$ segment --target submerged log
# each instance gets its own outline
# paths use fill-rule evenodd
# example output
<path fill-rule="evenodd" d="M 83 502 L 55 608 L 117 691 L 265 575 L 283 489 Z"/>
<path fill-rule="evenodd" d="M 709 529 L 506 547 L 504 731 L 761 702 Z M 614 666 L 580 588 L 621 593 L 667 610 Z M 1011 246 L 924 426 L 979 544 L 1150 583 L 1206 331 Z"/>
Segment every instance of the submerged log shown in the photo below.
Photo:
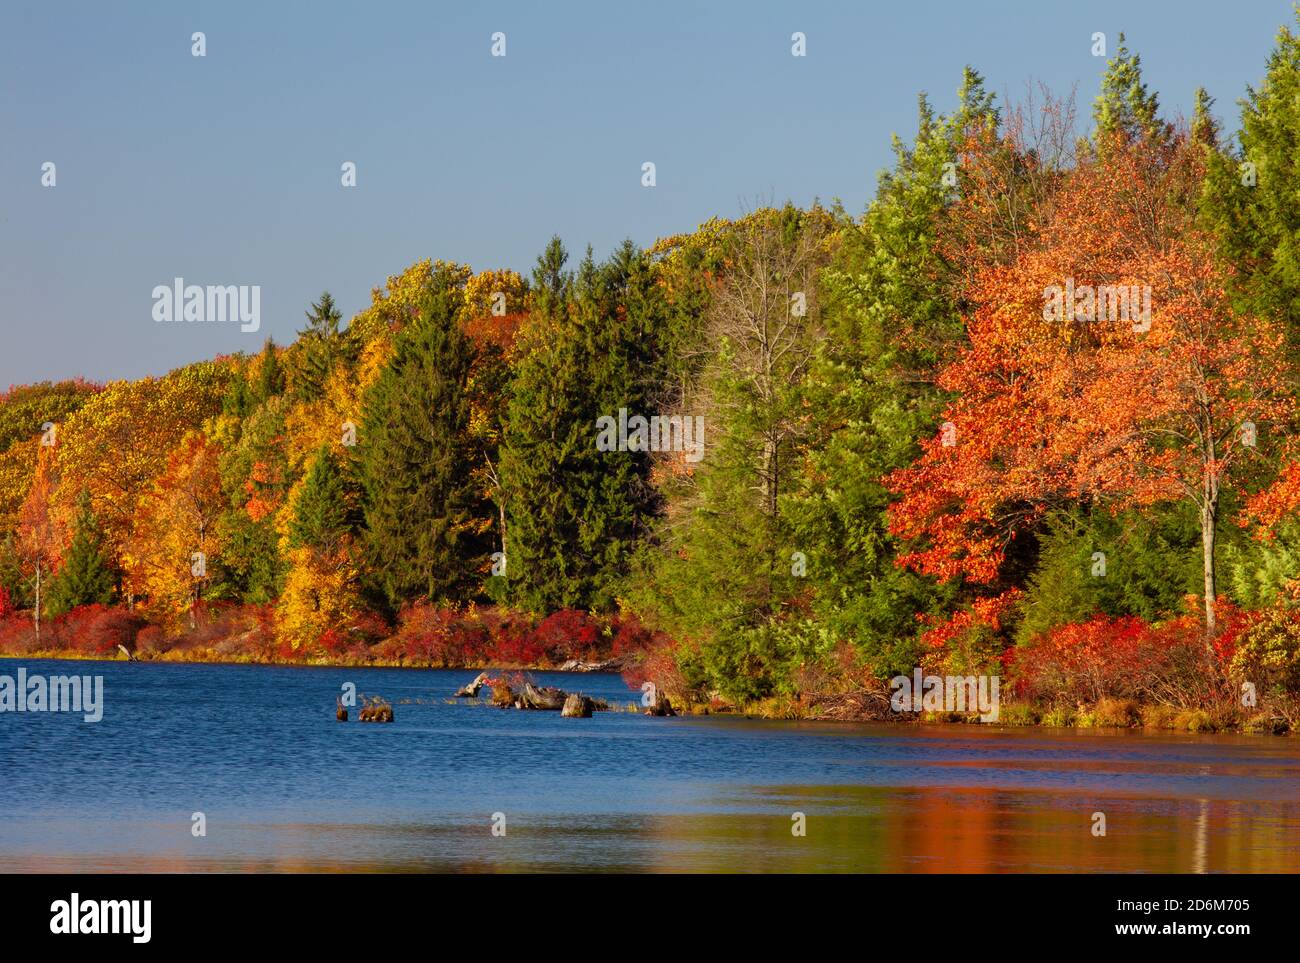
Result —
<path fill-rule="evenodd" d="M 591 698 L 575 693 L 567 696 L 561 712 L 562 717 L 581 718 L 591 718 L 593 709 L 593 703 Z"/>
<path fill-rule="evenodd" d="M 455 694 L 455 698 L 476 698 L 482 688 L 487 682 L 488 677 L 486 672 L 482 672 L 473 680 L 469 683 L 459 688 Z"/>
<path fill-rule="evenodd" d="M 526 681 L 517 702 L 522 704 L 522 708 L 545 710 L 561 710 L 564 704 L 568 694 L 558 688 L 549 686 L 537 687 Z"/>

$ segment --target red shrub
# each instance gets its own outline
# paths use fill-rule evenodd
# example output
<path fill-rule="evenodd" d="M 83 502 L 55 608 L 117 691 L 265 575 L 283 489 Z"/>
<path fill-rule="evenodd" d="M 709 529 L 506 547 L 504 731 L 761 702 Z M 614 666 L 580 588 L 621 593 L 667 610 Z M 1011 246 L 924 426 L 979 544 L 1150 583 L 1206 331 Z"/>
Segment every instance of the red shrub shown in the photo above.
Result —
<path fill-rule="evenodd" d="M 647 682 L 651 682 L 661 691 L 672 697 L 698 696 L 682 672 L 679 651 L 680 646 L 663 633 L 652 633 L 649 646 L 626 661 L 622 673 L 625 684 L 634 689 L 639 689 Z"/>
<path fill-rule="evenodd" d="M 11 655 L 24 655 L 35 648 L 35 630 L 31 618 L 24 616 L 14 615 L 8 618 L 0 619 L 0 652 Z"/>
<path fill-rule="evenodd" d="M 1112 618 L 1100 614 L 1087 622 L 1062 625 L 1040 636 L 1024 648 L 1008 650 L 1004 663 L 1016 678 L 1015 687 L 1019 694 L 1038 699 L 1096 701 L 1104 697 L 1145 699 L 1181 703 L 1205 694 L 1220 684 L 1220 667 L 1226 664 L 1252 617 L 1224 599 L 1215 610 L 1218 632 L 1214 641 L 1215 665 L 1207 657 L 1201 613 L 1192 605 L 1186 614 L 1154 626 L 1135 616 Z"/>
<path fill-rule="evenodd" d="M 549 660 L 557 663 L 572 659 L 595 660 L 599 655 L 598 649 L 604 626 L 587 613 L 573 609 L 564 609 L 547 616 L 532 632 L 532 644 Z"/>
<path fill-rule="evenodd" d="M 637 616 L 632 614 L 623 614 L 616 622 L 616 628 L 610 648 L 610 657 L 627 661 L 636 659 L 667 641 L 667 637 L 663 633 L 652 630 L 643 624 Z"/>
<path fill-rule="evenodd" d="M 362 610 L 352 617 L 346 624 L 331 627 L 321 634 L 317 642 L 317 649 L 336 659 L 344 659 L 350 661 L 369 661 L 374 655 L 375 643 L 387 637 L 391 631 L 391 627 L 386 619 L 379 614 L 368 610 Z M 298 651 L 294 656 L 301 658 L 303 653 Z"/>
<path fill-rule="evenodd" d="M 457 666 L 466 664 L 476 649 L 485 648 L 486 633 L 465 624 L 465 617 L 455 609 L 441 608 L 424 601 L 406 606 L 399 616 L 400 628 L 384 649 L 387 657 L 424 665 Z"/>
<path fill-rule="evenodd" d="M 140 654 L 161 654 L 167 647 L 164 630 L 160 625 L 150 624 L 140 630 L 136 637 L 135 644 L 135 653 Z"/>
<path fill-rule="evenodd" d="M 133 651 L 137 634 L 147 623 L 143 619 L 123 607 L 94 604 L 75 608 L 54 620 L 50 626 L 49 645 L 67 651 L 96 655 L 107 655 L 116 652 L 119 644 Z"/>
<path fill-rule="evenodd" d="M 492 638 L 488 654 L 490 661 L 501 664 L 534 665 L 541 663 L 547 655 L 529 626 L 517 621 L 506 621 L 499 626 Z"/>

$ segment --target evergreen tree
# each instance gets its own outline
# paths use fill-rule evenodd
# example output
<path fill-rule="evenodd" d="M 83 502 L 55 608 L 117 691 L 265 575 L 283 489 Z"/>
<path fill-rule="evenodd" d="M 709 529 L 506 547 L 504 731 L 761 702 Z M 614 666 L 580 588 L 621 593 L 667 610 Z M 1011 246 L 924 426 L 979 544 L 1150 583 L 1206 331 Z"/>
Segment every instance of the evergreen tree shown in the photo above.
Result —
<path fill-rule="evenodd" d="M 317 451 L 293 505 L 293 512 L 288 529 L 288 544 L 290 548 L 308 548 L 324 556 L 332 556 L 340 548 L 343 537 L 350 531 L 350 514 L 348 506 L 348 495 L 342 474 L 328 445 L 322 445 Z"/>
<path fill-rule="evenodd" d="M 887 511 L 893 499 L 881 481 L 890 471 L 909 464 L 919 453 L 917 439 L 935 432 L 944 397 L 935 384 L 936 373 L 965 342 L 959 280 L 939 253 L 954 195 L 944 178 L 970 137 L 993 132 L 999 113 L 978 72 L 968 67 L 963 73 L 957 110 L 948 118 L 937 117 L 922 96 L 916 137 L 910 146 L 895 138 L 895 166 L 881 175 L 876 196 L 859 222 L 845 227 L 833 264 L 823 275 L 826 335 L 805 388 L 812 408 L 821 413 L 800 486 L 788 505 L 791 531 L 787 554 L 799 551 L 806 557 L 806 582 L 812 592 L 811 612 L 832 637 L 851 640 L 882 677 L 910 670 L 917 656 L 917 612 L 938 611 L 952 600 L 952 591 L 893 564 L 899 548 L 888 530 Z M 958 167 L 958 193 L 967 174 Z"/>
<path fill-rule="evenodd" d="M 237 369 L 232 372 L 230 384 L 222 400 L 222 413 L 237 421 L 246 418 L 253 408 L 254 404 L 246 374 L 241 370 Z"/>
<path fill-rule="evenodd" d="M 1153 141 L 1170 132 L 1160 120 L 1157 94 L 1148 91 L 1142 76 L 1140 56 L 1129 51 L 1126 45 L 1124 33 L 1119 33 L 1117 55 L 1108 61 L 1107 68 L 1102 78 L 1101 93 L 1094 102 L 1093 117 L 1096 127 L 1096 141 L 1103 144 L 1110 136 L 1119 135 L 1130 141 L 1139 140 Z"/>
<path fill-rule="evenodd" d="M 106 548 L 104 538 L 92 509 L 89 493 L 83 490 L 78 499 L 72 541 L 62 566 L 51 582 L 46 610 L 51 617 L 65 613 L 78 606 L 92 604 L 107 604 L 114 598 L 115 578 Z"/>
<path fill-rule="evenodd" d="M 295 375 L 296 393 L 301 400 L 310 401 L 320 398 L 324 393 L 325 385 L 334 366 L 348 355 L 347 335 L 339 329 L 342 317 L 330 293 L 324 292 L 306 314 L 307 326 L 299 332 L 298 353 Z"/>
<path fill-rule="evenodd" d="M 1206 228 L 1215 239 L 1223 260 L 1232 266 L 1238 306 L 1245 312 L 1281 319 L 1300 317 L 1300 194 L 1295 187 L 1300 181 L 1300 35 L 1285 27 L 1280 30 L 1261 85 L 1249 89 L 1243 102 L 1239 153 L 1223 149 L 1212 152 L 1202 195 L 1202 215 Z M 1300 326 L 1288 324 L 1293 351 L 1300 354 Z"/>
<path fill-rule="evenodd" d="M 568 318 L 568 302 L 574 283 L 573 274 L 564 268 L 569 258 L 558 236 L 552 238 L 533 272 L 534 305 L 528 328 L 521 333 L 521 359 L 516 367 L 503 435 L 501 469 L 507 516 L 506 574 L 514 599 L 536 610 L 561 608 L 575 599 L 567 584 L 576 560 L 571 557 L 578 504 L 564 479 L 571 461 L 581 459 L 594 436 L 581 405 L 586 390 L 578 345 Z"/>
<path fill-rule="evenodd" d="M 474 347 L 459 326 L 456 306 L 461 302 L 445 269 L 434 278 L 433 288 L 417 319 L 398 336 L 394 356 L 369 391 L 357 450 L 364 502 L 366 548 L 376 588 L 393 607 L 417 596 L 435 601 L 473 597 L 486 570 L 487 533 L 493 516 L 473 478 L 474 463 L 481 456 L 468 441 L 469 403 L 467 388 Z"/>
<path fill-rule="evenodd" d="M 272 338 L 268 338 L 259 357 L 256 382 L 252 395 L 256 403 L 260 404 L 284 392 L 285 382 L 284 373 L 279 360 L 278 351 Z"/>
<path fill-rule="evenodd" d="M 1099 613 L 1111 616 L 1137 615 L 1150 622 L 1184 614 L 1187 596 L 1197 595 L 1202 586 L 1199 521 L 1196 512 L 1185 504 L 1114 515 L 1104 510 L 1091 510 L 1086 506 L 1071 506 L 1052 514 L 1041 538 L 1041 553 L 1028 584 L 1016 637 L 1022 644 L 1059 625 L 1085 621 Z"/>
<path fill-rule="evenodd" d="M 654 338 L 662 307 L 645 256 L 626 242 L 605 265 L 596 265 L 589 251 L 575 276 L 563 269 L 568 257 L 557 237 L 543 253 L 534 272 L 535 307 L 514 380 L 501 453 L 503 485 L 507 493 L 507 577 L 515 600 L 534 611 L 612 605 L 618 580 L 627 573 L 634 548 L 647 529 L 653 494 L 648 483 L 650 455 L 639 451 L 597 451 L 597 420 L 603 416 L 618 417 L 619 408 L 647 417 L 657 354 Z"/>
<path fill-rule="evenodd" d="M 1193 116 L 1190 127 L 1190 135 L 1193 140 L 1211 149 L 1217 148 L 1220 143 L 1220 125 L 1212 112 L 1215 101 L 1203 87 L 1198 87 L 1194 94 Z"/>

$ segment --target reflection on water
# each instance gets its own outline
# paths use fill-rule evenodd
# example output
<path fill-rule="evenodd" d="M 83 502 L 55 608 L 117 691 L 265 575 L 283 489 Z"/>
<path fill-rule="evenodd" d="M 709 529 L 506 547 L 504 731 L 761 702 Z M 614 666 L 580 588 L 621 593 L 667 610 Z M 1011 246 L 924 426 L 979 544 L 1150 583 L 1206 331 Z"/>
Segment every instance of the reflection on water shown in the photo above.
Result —
<path fill-rule="evenodd" d="M 581 721 L 444 701 L 472 672 L 97 664 L 76 670 L 106 674 L 106 719 L 95 726 L 57 715 L 0 715 L 0 871 L 307 871 L 314 870 L 882 872 L 1294 872 L 1300 869 L 1300 746 L 1295 739 L 1005 730 L 979 728 L 781 724 L 729 719 L 654 719 L 616 712 Z M 389 727 L 333 722 L 333 697 L 345 680 L 394 699 L 397 721 Z M 557 684 L 611 699 L 634 700 L 616 676 L 567 676 Z M 207 816 L 207 836 L 191 836 L 191 814 Z M 505 813 L 506 836 L 491 835 L 493 812 Z M 791 835 L 794 812 L 806 816 L 806 837 Z M 1095 812 L 1105 813 L 1106 836 L 1092 835 Z M 71 671 L 31 661 L 29 671 Z"/>

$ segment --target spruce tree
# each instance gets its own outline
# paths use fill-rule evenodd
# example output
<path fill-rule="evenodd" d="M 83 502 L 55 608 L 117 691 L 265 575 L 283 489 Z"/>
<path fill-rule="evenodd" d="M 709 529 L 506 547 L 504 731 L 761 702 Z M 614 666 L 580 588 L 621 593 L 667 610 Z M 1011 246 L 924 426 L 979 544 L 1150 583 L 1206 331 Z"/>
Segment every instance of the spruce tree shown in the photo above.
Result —
<path fill-rule="evenodd" d="M 63 564 L 51 583 L 46 609 L 50 616 L 57 616 L 81 605 L 106 604 L 112 601 L 115 588 L 115 578 L 105 546 L 103 535 L 92 509 L 89 493 L 83 490 L 78 499 L 73 538 Z"/>
<path fill-rule="evenodd" d="M 326 290 L 306 314 L 307 326 L 299 332 L 298 352 L 295 379 L 296 393 L 301 400 L 310 401 L 320 398 L 324 394 L 325 385 L 333 368 L 346 354 L 346 334 L 339 330 L 342 317 L 331 295 Z"/>
<path fill-rule="evenodd" d="M 1293 319 L 1300 315 L 1300 193 L 1296 186 L 1300 181 L 1300 35 L 1285 27 L 1280 30 L 1261 85 L 1249 88 L 1241 106 L 1240 152 L 1232 152 L 1225 147 L 1211 152 L 1202 197 L 1202 216 L 1209 234 L 1214 237 L 1222 259 L 1232 267 L 1234 292 L 1241 310 L 1278 319 Z M 1300 325 L 1287 324 L 1293 352 L 1300 356 Z"/>
<path fill-rule="evenodd" d="M 399 334 L 393 357 L 369 391 L 358 441 L 359 473 L 364 493 L 365 541 L 375 589 L 393 606 L 421 597 L 432 601 L 466 599 L 475 595 L 486 569 L 487 533 L 492 523 L 492 511 L 475 485 L 473 469 L 480 454 L 468 443 L 469 403 L 467 384 L 474 355 L 473 345 L 459 325 L 455 281 L 444 270 L 436 278 L 417 319 Z"/>
<path fill-rule="evenodd" d="M 241 370 L 235 370 L 232 374 L 230 384 L 222 400 L 222 410 L 225 415 L 241 420 L 247 417 L 253 406 L 253 402 L 246 374 Z"/>
<path fill-rule="evenodd" d="M 329 445 L 322 445 L 317 451 L 293 505 L 293 512 L 288 529 L 288 543 L 291 548 L 307 547 L 326 557 L 334 555 L 351 527 L 347 491 L 343 478 Z"/>
<path fill-rule="evenodd" d="M 1110 137 L 1118 134 L 1131 141 L 1154 141 L 1170 132 L 1160 120 L 1158 98 L 1154 92 L 1149 92 L 1143 80 L 1140 56 L 1130 52 L 1126 45 L 1124 33 L 1119 33 L 1116 57 L 1109 60 L 1102 79 L 1101 92 L 1094 103 L 1093 117 L 1096 125 L 1097 142 L 1103 143 Z"/>
<path fill-rule="evenodd" d="M 534 306 L 527 328 L 521 333 L 520 360 L 517 365 L 503 435 L 501 466 L 507 518 L 506 576 L 514 600 L 537 611 L 562 608 L 575 598 L 565 584 L 576 561 L 569 548 L 576 543 L 575 500 L 564 480 L 571 463 L 581 457 L 592 436 L 580 406 L 586 388 L 577 343 L 568 319 L 568 302 L 574 281 L 565 266 L 569 257 L 558 237 L 553 237 L 533 271 Z"/>
<path fill-rule="evenodd" d="M 619 581 L 627 572 L 633 550 L 647 528 L 654 497 L 648 482 L 650 460 L 647 452 L 596 450 L 597 418 L 618 415 L 619 408 L 650 418 L 650 386 L 656 369 L 655 332 L 663 310 L 644 255 L 626 242 L 605 265 L 596 265 L 589 252 L 575 276 L 563 269 L 568 256 L 557 238 L 551 241 L 534 271 L 535 308 L 514 379 L 501 456 L 503 484 L 507 495 L 507 577 L 514 600 L 533 611 L 551 611 L 565 607 L 609 607 Z"/>
<path fill-rule="evenodd" d="M 284 392 L 284 373 L 279 361 L 278 352 L 273 340 L 268 338 L 259 357 L 255 387 L 252 392 L 253 398 L 258 405 Z"/>

